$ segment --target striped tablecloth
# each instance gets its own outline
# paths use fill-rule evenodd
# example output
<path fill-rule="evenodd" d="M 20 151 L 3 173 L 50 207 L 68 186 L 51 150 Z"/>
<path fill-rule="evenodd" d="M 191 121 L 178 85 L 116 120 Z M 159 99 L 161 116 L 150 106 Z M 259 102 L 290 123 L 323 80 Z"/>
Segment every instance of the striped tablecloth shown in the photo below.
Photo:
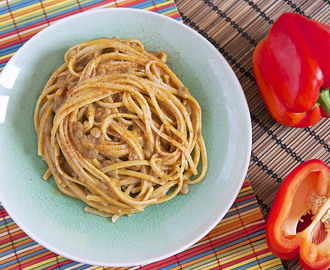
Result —
<path fill-rule="evenodd" d="M 70 15 L 92 9 L 116 7 L 130 7 L 144 9 L 164 14 L 177 20 L 181 20 L 207 38 L 223 55 L 232 67 L 240 81 L 244 90 L 250 107 L 253 131 L 252 157 L 248 174 L 249 178 L 245 182 L 234 204 L 221 222 L 206 236 L 190 248 L 174 256 L 152 264 L 120 269 L 284 269 L 282 262 L 270 253 L 265 242 L 265 222 L 273 199 L 282 180 L 293 167 L 305 160 L 312 158 L 319 158 L 329 164 L 329 122 L 323 120 L 312 128 L 299 130 L 280 126 L 269 115 L 259 95 L 253 78 L 251 58 L 255 46 L 268 32 L 272 24 L 280 14 L 286 11 L 297 12 L 329 24 L 330 1 L 324 0 L 287 1 L 263 0 L 177 0 L 177 2 L 160 0 L 116 0 L 112 1 L 66 0 L 36 0 L 24 1 L 0 1 L 0 70 L 4 67 L 12 55 L 32 36 L 53 22 Z M 27 236 L 13 221 L 0 203 L 0 269 L 106 269 L 101 267 L 82 264 L 60 256 L 46 249 Z M 299 269 L 297 261 L 283 262 L 290 269 Z"/>
<path fill-rule="evenodd" d="M 269 252 L 265 239 L 265 222 L 260 210 L 249 181 L 246 179 L 238 196 L 233 205 L 224 218 L 213 230 L 197 243 L 188 249 L 174 256 L 148 265 L 124 268 L 107 268 L 88 265 L 70 260 L 56 254 L 48 250 L 31 239 L 18 227 L 2 207 L 0 205 L 0 269 L 116 269 L 141 269 L 145 270 L 158 269 L 252 269 L 283 269 L 281 261 Z"/>

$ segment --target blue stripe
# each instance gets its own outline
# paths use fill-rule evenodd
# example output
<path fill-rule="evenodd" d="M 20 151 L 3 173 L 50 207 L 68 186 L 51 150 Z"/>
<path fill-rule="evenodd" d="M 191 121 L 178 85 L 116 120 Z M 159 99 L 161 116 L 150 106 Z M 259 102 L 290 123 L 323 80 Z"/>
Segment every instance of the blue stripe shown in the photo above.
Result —
<path fill-rule="evenodd" d="M 11 53 L 15 52 L 22 46 L 21 43 L 19 43 L 14 45 L 13 45 L 9 47 L 2 49 L 0 53 L 0 56 L 4 56 Z"/>
<path fill-rule="evenodd" d="M 194 260 L 208 255 L 214 252 L 213 251 L 211 248 L 210 250 L 203 252 L 183 260 L 180 260 L 179 263 L 182 264 L 189 262 Z M 174 263 L 165 267 L 159 269 L 166 270 L 167 270 L 179 265 L 178 263 Z"/>
<path fill-rule="evenodd" d="M 239 239 L 217 247 L 214 247 L 214 250 L 210 247 L 210 250 L 200 253 L 186 259 L 178 261 L 180 262 L 180 264 L 184 264 L 191 261 L 201 258 L 210 254 L 214 252 L 214 251 L 216 252 L 246 240 L 248 240 L 248 236 L 247 238 L 246 236 Z M 177 264 L 179 263 L 174 263 L 172 264 L 162 268 L 160 269 L 166 270 L 179 265 Z M 258 235 L 260 235 L 264 233 L 264 230 L 249 235 L 249 238 L 252 238 Z M 246 269 L 244 268 L 237 268 L 240 269 Z M 251 244 L 246 244 L 249 245 Z"/>
<path fill-rule="evenodd" d="M 84 8 L 98 3 L 103 2 L 105 1 L 102 1 L 98 0 L 100 1 L 91 1 L 87 3 L 80 4 L 81 8 Z"/>
<path fill-rule="evenodd" d="M 248 240 L 256 236 L 264 234 L 264 230 L 262 230 L 255 233 L 249 235 L 249 238 L 246 236 L 240 238 L 236 240 L 233 240 L 220 246 L 214 248 L 214 249 L 216 252 L 228 247 L 235 245 Z M 237 234 L 235 233 L 234 233 L 235 235 Z M 245 231 L 244 234 L 245 236 Z M 248 245 L 250 245 L 249 243 Z"/>
<path fill-rule="evenodd" d="M 259 259 L 258 257 L 258 261 L 256 260 L 247 264 L 243 265 L 238 268 L 234 268 L 237 269 L 243 270 L 245 269 L 262 263 L 276 258 L 274 255 L 272 255 Z M 283 267 L 280 269 L 284 269 Z"/>
<path fill-rule="evenodd" d="M 180 265 L 178 263 L 174 263 L 165 267 L 159 268 L 161 270 L 168 270 L 174 267 L 176 267 Z"/>
<path fill-rule="evenodd" d="M 48 19 L 51 19 L 65 14 L 73 11 L 79 10 L 79 8 L 80 7 L 77 6 L 67 9 L 64 10 L 59 12 L 54 13 L 49 15 L 48 13 L 47 15 Z"/>
<path fill-rule="evenodd" d="M 13 221 L 10 217 L 9 219 L 5 219 L 2 221 L 0 221 L 0 226 L 7 225 L 9 223 L 13 222 Z M 1 210 L 4 208 L 0 209 Z"/>
<path fill-rule="evenodd" d="M 15 27 L 11 27 L 13 28 L 10 28 L 6 30 L 0 31 L 0 36 L 8 33 L 16 30 Z"/>
<path fill-rule="evenodd" d="M 235 205 L 238 206 L 243 205 L 250 202 L 255 202 L 255 198 L 253 197 L 245 200 L 243 200 L 239 202 L 235 202 Z M 251 195 L 254 193 L 251 191 L 252 192 Z"/>
<path fill-rule="evenodd" d="M 134 8 L 142 9 L 153 6 L 153 5 L 152 1 L 148 1 L 146 2 L 140 3 L 130 6 Z"/>
<path fill-rule="evenodd" d="M 73 266 L 80 263 L 73 261 L 71 262 L 67 263 L 69 264 L 61 265 L 60 269 L 65 269 L 69 267 Z"/>
<path fill-rule="evenodd" d="M 239 209 L 240 214 L 243 215 L 245 214 L 243 213 L 252 209 L 254 209 L 258 207 L 259 207 L 257 203 L 253 204 L 252 204 Z"/>
<path fill-rule="evenodd" d="M 161 7 L 157 8 L 160 13 L 164 13 L 168 11 L 172 11 L 170 10 L 175 11 L 176 11 L 175 6 L 168 6 L 170 7 L 163 8 Z"/>
<path fill-rule="evenodd" d="M 37 19 L 33 19 L 33 21 L 17 25 L 17 28 L 19 30 L 25 27 L 30 26 L 36 24 L 40 22 L 45 22 L 46 20 L 44 16 L 41 18 Z M 2 35 L 12 31 L 13 31 L 17 30 L 14 28 L 9 28 L 11 29 L 4 30 L 0 32 L 0 35 Z"/>
<path fill-rule="evenodd" d="M 28 254 L 24 256 L 19 258 L 20 263 L 21 262 L 29 258 L 31 258 L 40 254 L 47 252 L 48 250 L 44 248 L 41 249 L 30 254 Z"/>
<path fill-rule="evenodd" d="M 10 10 L 13 11 L 32 5 L 39 2 L 38 0 L 22 0 L 24 1 L 20 1 L 16 3 L 9 3 Z M 7 12 L 9 12 L 8 8 L 6 6 Z"/>
<path fill-rule="evenodd" d="M 243 270 L 250 267 L 257 265 L 258 265 L 258 261 L 254 260 L 256 261 L 253 261 L 244 265 L 240 266 L 240 267 L 234 269 L 240 270 Z M 258 268 L 259 270 L 259 267 Z"/>
<path fill-rule="evenodd" d="M 15 250 L 18 251 L 33 245 L 37 244 L 37 243 L 33 241 L 31 242 L 30 242 L 20 246 L 15 246 Z M 1 252 L 1 257 L 5 256 L 11 253 L 14 253 L 14 249 L 11 249 L 4 252 Z"/>
<path fill-rule="evenodd" d="M 3 6 L 5 7 L 1 7 L 0 10 L 0 15 L 10 12 L 9 11 L 7 6 Z"/>

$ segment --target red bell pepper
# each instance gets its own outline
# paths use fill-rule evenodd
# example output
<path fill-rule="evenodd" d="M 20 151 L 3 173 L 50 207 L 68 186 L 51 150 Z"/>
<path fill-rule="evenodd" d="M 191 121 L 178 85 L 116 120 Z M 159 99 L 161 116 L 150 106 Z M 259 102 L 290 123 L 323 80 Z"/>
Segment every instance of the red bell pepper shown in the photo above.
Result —
<path fill-rule="evenodd" d="M 330 26 L 322 24 L 316 21 L 294 13 L 285 13 L 276 20 L 271 28 L 268 36 L 258 44 L 253 53 L 253 68 L 254 74 L 259 91 L 269 112 L 277 122 L 283 125 L 294 127 L 307 127 L 313 125 L 319 121 L 321 117 L 329 117 L 330 113 L 330 89 L 330 66 Z"/>
<path fill-rule="evenodd" d="M 267 220 L 266 229 L 266 238 L 268 247 L 273 254 L 283 259 L 291 259 L 299 255 L 300 265 L 306 269 L 330 269 L 330 168 L 319 160 L 315 159 L 303 163 L 296 167 L 285 179 L 281 185 L 276 195 Z"/>

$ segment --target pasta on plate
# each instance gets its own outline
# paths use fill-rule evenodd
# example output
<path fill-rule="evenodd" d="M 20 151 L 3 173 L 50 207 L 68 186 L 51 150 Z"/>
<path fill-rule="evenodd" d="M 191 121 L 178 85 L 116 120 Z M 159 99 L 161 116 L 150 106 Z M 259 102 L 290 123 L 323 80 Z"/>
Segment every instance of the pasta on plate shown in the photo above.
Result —
<path fill-rule="evenodd" d="M 201 109 L 198 103 L 188 90 L 166 64 L 167 56 L 165 52 L 152 53 L 145 50 L 141 41 L 134 39 L 121 40 L 116 37 L 83 42 L 70 48 L 65 55 L 65 62 L 50 78 L 40 96 L 36 105 L 34 122 L 38 140 L 38 153 L 48 165 L 48 169 L 44 176 L 46 180 L 52 175 L 61 192 L 67 195 L 84 201 L 87 205 L 85 211 L 111 218 L 115 221 L 119 217 L 141 211 L 148 205 L 161 203 L 171 199 L 180 193 L 186 194 L 189 190 L 189 185 L 197 183 L 203 179 L 207 170 L 207 155 L 202 134 Z M 201 162 L 200 173 L 196 168 Z"/>

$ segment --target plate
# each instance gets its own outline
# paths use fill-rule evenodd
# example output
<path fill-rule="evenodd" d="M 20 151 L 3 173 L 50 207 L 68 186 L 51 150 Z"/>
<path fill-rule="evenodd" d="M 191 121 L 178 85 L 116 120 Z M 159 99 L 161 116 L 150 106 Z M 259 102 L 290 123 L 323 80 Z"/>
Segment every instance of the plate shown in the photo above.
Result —
<path fill-rule="evenodd" d="M 251 144 L 251 120 L 246 100 L 238 80 L 229 65 L 218 51 L 203 37 L 182 23 L 163 15 L 141 10 L 114 8 L 86 12 L 63 19 L 41 31 L 20 48 L 5 67 L 0 78 L 0 138 L 1 144 L 0 161 L 0 200 L 11 217 L 31 238 L 50 250 L 69 259 L 93 265 L 110 266 L 128 266 L 145 264 L 163 259 L 184 250 L 205 236 L 224 216 L 231 206 L 239 191 L 245 178 L 250 158 Z M 108 219 L 84 213 L 84 203 L 60 194 L 53 180 L 43 181 L 42 176 L 47 166 L 37 154 L 36 136 L 33 123 L 34 110 L 37 99 L 50 75 L 63 63 L 63 55 L 69 47 L 83 41 L 114 36 L 125 38 L 131 37 L 141 40 L 147 49 L 155 52 L 164 50 L 168 55 L 168 64 L 188 88 L 201 105 L 203 116 L 203 133 L 208 153 L 209 169 L 203 181 L 191 187 L 188 194 L 180 195 L 165 203 L 147 207 L 143 212 L 124 217 L 113 223 Z"/>

